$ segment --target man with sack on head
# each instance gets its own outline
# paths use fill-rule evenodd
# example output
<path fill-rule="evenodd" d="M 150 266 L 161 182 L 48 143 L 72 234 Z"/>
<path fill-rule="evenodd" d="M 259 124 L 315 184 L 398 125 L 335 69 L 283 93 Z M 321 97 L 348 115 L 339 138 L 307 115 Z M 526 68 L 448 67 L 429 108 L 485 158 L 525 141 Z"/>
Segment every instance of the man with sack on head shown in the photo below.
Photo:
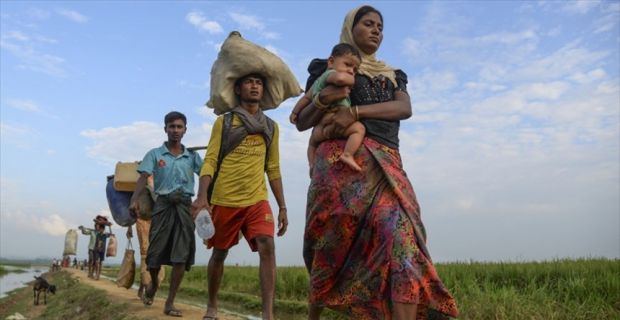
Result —
<path fill-rule="evenodd" d="M 286 231 L 288 223 L 279 163 L 279 131 L 277 123 L 263 113 L 260 102 L 266 88 L 270 85 L 261 74 L 251 73 L 237 79 L 234 84 L 234 92 L 237 98 L 238 105 L 229 112 L 218 117 L 214 123 L 203 166 L 200 175 L 198 195 L 192 205 L 192 211 L 195 216 L 199 210 L 206 208 L 212 216 L 215 232 L 214 236 L 207 241 L 207 248 L 214 248 L 208 266 L 208 309 L 203 319 L 217 319 L 217 295 L 223 274 L 224 262 L 230 248 L 238 244 L 240 231 L 254 252 L 258 251 L 260 259 L 259 272 L 263 306 L 262 311 L 263 319 L 273 319 L 273 303 L 275 292 L 276 269 L 274 239 L 274 218 L 269 204 L 265 178 L 266 172 L 273 195 L 278 203 L 278 236 L 282 236 Z"/>

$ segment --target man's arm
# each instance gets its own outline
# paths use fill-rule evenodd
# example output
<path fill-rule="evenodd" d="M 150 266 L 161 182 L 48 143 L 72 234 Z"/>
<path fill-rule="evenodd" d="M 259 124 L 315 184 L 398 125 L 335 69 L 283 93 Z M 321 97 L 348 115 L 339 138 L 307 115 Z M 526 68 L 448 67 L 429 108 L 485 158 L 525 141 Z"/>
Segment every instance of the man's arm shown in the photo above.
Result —
<path fill-rule="evenodd" d="M 219 152 L 221 145 L 221 138 L 223 126 L 223 116 L 219 116 L 215 121 L 212 129 L 210 139 L 199 176 L 199 188 L 196 199 L 192 202 L 191 211 L 193 218 L 195 219 L 199 211 L 205 208 L 211 213 L 211 206 L 208 199 L 208 190 L 216 170 Z"/>
<path fill-rule="evenodd" d="M 131 197 L 129 211 L 132 217 L 136 218 L 139 214 L 139 202 L 138 200 L 141 193 L 146 191 L 146 184 L 149 174 L 145 172 L 142 172 L 136 184 L 136 188 Z"/>
<path fill-rule="evenodd" d="M 286 231 L 288 224 L 287 211 L 284 196 L 280 169 L 279 152 L 279 126 L 275 122 L 274 129 L 274 133 L 271 145 L 267 151 L 269 153 L 266 173 L 268 177 L 270 186 L 273 194 L 279 206 L 278 223 L 278 236 L 282 236 Z"/>
<path fill-rule="evenodd" d="M 78 229 L 80 229 L 83 235 L 91 235 L 91 233 L 95 230 L 87 228 L 86 228 L 82 226 L 79 226 Z"/>
<path fill-rule="evenodd" d="M 211 213 L 211 206 L 208 200 L 208 190 L 211 183 L 212 179 L 211 175 L 204 175 L 199 177 L 199 187 L 196 199 L 192 202 L 191 209 L 192 217 L 195 219 L 199 211 L 205 208 Z"/>
<path fill-rule="evenodd" d="M 287 210 L 285 201 L 283 193 L 283 187 L 281 178 L 277 178 L 269 181 L 270 186 L 273 194 L 276 199 L 279 208 L 278 219 L 278 230 L 277 235 L 280 236 L 284 235 L 287 229 L 288 223 Z"/>

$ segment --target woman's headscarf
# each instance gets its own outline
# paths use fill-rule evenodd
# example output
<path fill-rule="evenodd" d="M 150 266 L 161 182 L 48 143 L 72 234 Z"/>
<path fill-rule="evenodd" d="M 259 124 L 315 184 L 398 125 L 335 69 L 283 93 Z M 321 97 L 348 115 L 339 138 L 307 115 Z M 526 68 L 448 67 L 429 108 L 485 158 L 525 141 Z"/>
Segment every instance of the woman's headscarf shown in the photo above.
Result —
<path fill-rule="evenodd" d="M 367 54 L 358 47 L 354 40 L 352 31 L 354 18 L 361 6 L 350 11 L 346 16 L 343 25 L 340 37 L 340 43 L 347 43 L 357 48 L 362 56 L 362 61 L 358 71 L 358 73 L 369 76 L 371 78 L 382 75 L 390 80 L 396 87 L 397 85 L 394 69 L 382 61 L 376 59 L 376 53 L 371 54 Z"/>

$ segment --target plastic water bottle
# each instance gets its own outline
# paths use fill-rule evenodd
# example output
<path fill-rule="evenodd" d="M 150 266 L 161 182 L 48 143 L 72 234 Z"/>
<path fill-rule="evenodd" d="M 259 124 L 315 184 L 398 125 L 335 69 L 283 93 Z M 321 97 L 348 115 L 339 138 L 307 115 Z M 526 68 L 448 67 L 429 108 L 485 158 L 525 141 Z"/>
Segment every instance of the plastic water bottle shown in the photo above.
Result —
<path fill-rule="evenodd" d="M 215 229 L 211 218 L 209 212 L 205 209 L 200 211 L 195 220 L 196 230 L 200 238 L 204 240 L 210 239 L 215 233 Z"/>

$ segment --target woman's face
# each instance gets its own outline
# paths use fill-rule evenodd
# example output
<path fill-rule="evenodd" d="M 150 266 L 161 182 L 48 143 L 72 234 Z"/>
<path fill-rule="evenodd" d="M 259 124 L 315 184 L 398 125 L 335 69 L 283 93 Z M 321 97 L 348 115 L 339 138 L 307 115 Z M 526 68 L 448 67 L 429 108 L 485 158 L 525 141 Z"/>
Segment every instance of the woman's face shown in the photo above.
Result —
<path fill-rule="evenodd" d="M 375 12 L 369 12 L 363 16 L 353 28 L 352 31 L 353 37 L 356 44 L 365 54 L 373 54 L 378 50 L 383 38 L 383 24 L 379 15 Z"/>

